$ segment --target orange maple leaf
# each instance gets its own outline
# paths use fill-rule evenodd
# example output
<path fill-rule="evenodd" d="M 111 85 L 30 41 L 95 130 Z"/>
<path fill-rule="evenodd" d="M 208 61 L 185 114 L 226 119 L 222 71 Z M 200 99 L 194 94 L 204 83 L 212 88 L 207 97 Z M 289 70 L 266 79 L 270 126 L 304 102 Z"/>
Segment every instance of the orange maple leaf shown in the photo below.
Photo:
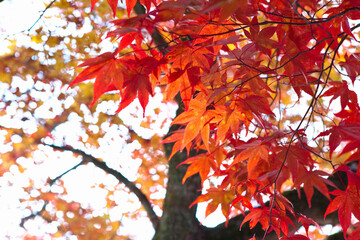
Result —
<path fill-rule="evenodd" d="M 210 201 L 207 206 L 205 213 L 205 217 L 206 217 L 212 213 L 217 209 L 220 204 L 223 215 L 226 217 L 226 225 L 229 219 L 230 209 L 231 204 L 235 197 L 235 193 L 234 190 L 224 190 L 215 188 L 211 188 L 206 191 L 208 192 L 204 194 L 199 196 L 190 206 L 191 207 L 195 204 L 202 202 L 205 202 Z"/>
<path fill-rule="evenodd" d="M 183 178 L 182 183 L 185 183 L 186 179 L 193 175 L 197 173 L 200 175 L 202 185 L 205 180 L 206 180 L 211 168 L 216 171 L 216 164 L 215 160 L 213 156 L 209 154 L 199 154 L 195 156 L 188 159 L 180 164 L 178 165 L 186 164 L 190 164 Z"/>
<path fill-rule="evenodd" d="M 245 149 L 239 153 L 234 159 L 234 160 L 231 165 L 232 166 L 240 162 L 247 160 L 248 177 L 253 179 L 253 176 L 256 171 L 257 166 L 260 161 L 263 160 L 268 163 L 269 148 L 265 145 L 264 146 L 260 140 L 256 140 L 254 141 L 235 148 L 238 149 Z"/>
<path fill-rule="evenodd" d="M 180 150 L 181 150 L 190 143 L 193 139 L 197 137 L 200 132 L 204 144 L 207 150 L 210 151 L 209 140 L 210 129 L 209 124 L 209 118 L 206 107 L 207 108 L 205 95 L 203 93 L 199 93 L 195 98 L 191 99 L 189 105 L 189 109 L 178 116 L 172 123 L 173 124 L 186 125 L 184 132 L 184 136 L 181 142 L 181 146 Z"/>

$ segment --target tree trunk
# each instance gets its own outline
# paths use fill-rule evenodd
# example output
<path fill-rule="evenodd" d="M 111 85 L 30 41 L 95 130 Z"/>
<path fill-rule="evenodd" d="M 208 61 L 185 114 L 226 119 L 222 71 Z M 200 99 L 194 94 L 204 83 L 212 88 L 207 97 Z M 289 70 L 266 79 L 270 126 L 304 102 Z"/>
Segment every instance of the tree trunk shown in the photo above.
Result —
<path fill-rule="evenodd" d="M 153 239 L 156 240 L 199 240 L 204 239 L 203 235 L 204 235 L 203 229 L 196 217 L 197 204 L 191 208 L 188 208 L 194 200 L 201 194 L 201 181 L 199 175 L 197 174 L 187 179 L 183 185 L 182 181 L 187 169 L 187 165 L 177 166 L 189 157 L 197 154 L 196 152 L 192 152 L 188 155 L 185 149 L 183 152 L 176 153 L 169 162 L 168 179 L 166 196 L 165 196 L 163 208 L 163 214 L 160 221 L 159 227 L 156 231 L 155 235 Z M 165 155 L 169 158 L 172 151 L 173 144 L 164 144 Z M 177 116 L 183 111 L 182 108 L 180 96 L 177 96 L 176 100 L 179 104 L 179 108 L 177 111 Z M 169 134 L 178 129 L 178 126 L 174 125 L 169 129 Z"/>
<path fill-rule="evenodd" d="M 187 158 L 187 153 L 178 153 L 170 160 L 169 165 L 167 191 L 163 207 L 163 214 L 160 221 L 160 224 L 153 239 L 156 240 L 187 240 L 204 239 L 201 235 L 201 228 L 199 222 L 195 216 L 196 212 L 196 205 L 189 209 L 190 204 L 200 195 L 201 183 L 198 175 L 188 178 L 186 182 L 182 185 L 182 179 L 188 166 L 182 165 L 178 167 L 176 166 Z"/>

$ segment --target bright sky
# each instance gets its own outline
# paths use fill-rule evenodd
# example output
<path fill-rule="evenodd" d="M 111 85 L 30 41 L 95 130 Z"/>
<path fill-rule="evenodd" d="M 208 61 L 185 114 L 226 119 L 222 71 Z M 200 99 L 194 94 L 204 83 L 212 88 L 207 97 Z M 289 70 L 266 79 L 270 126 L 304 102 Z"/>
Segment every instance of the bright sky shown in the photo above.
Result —
<path fill-rule="evenodd" d="M 44 1 L 32 0 L 21 1 L 17 0 L 5 0 L 0 3 L 0 32 L 4 33 L 4 32 L 8 35 L 14 34 L 30 28 L 37 19 L 39 15 L 45 6 Z"/>

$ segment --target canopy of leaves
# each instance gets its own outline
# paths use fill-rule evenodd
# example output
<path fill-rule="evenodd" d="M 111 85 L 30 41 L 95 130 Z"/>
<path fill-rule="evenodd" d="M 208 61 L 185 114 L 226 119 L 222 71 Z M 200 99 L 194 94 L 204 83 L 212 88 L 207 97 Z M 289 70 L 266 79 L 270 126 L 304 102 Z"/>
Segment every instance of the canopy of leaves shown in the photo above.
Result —
<path fill-rule="evenodd" d="M 321 219 L 336 211 L 344 238 L 355 239 L 359 236 L 360 182 L 360 108 L 359 103 L 360 45 L 360 0 L 329 1 L 313 0 L 179 0 L 175 1 L 145 0 L 126 0 L 122 5 L 116 0 L 62 0 L 50 2 L 47 9 L 54 9 L 53 17 L 61 19 L 65 24 L 59 22 L 56 31 L 46 25 L 29 30 L 29 46 L 21 45 L 14 39 L 7 53 L 1 56 L 0 66 L 1 80 L 1 115 L 0 122 L 2 141 L 5 148 L 1 152 L 1 171 L 4 177 L 15 172 L 26 173 L 30 163 L 39 164 L 47 157 L 38 158 L 39 151 L 43 156 L 56 153 L 49 149 L 71 152 L 82 159 L 80 163 L 54 178 L 37 182 L 30 176 L 22 190 L 27 193 L 21 209 L 32 212 L 22 217 L 22 225 L 37 217 L 51 224 L 55 223 L 56 229 L 45 233 L 53 238 L 76 236 L 80 239 L 122 239 L 128 236 L 118 231 L 123 220 L 111 218 L 110 212 L 121 204 L 116 198 L 116 194 L 131 193 L 128 198 L 135 197 L 143 206 L 122 214 L 124 218 L 140 218 L 145 210 L 156 232 L 162 229 L 161 209 L 172 206 L 163 204 L 165 188 L 171 189 L 171 181 L 167 186 L 168 161 L 174 161 L 180 151 L 188 155 L 177 167 L 188 166 L 181 180 L 184 184 L 193 176 L 201 176 L 202 194 L 193 200 L 193 205 L 206 202 L 205 216 L 211 215 L 219 206 L 227 225 L 240 214 L 244 215 L 241 228 L 248 224 L 250 228 L 261 227 L 264 239 L 268 234 L 274 234 L 280 239 L 309 239 L 319 230 L 309 231 L 310 224 L 320 228 Z M 91 164 L 117 180 L 119 184 L 109 185 L 105 182 L 98 182 L 96 187 L 106 191 L 106 203 L 101 214 L 69 198 L 63 176 Z M 327 209 L 320 218 L 314 219 L 295 209 L 296 202 L 285 197 L 290 190 L 296 190 L 311 208 L 315 192 L 320 192 L 327 200 Z M 124 176 L 126 169 L 123 164 L 131 165 L 136 161 L 140 164 L 136 177 Z M 75 121 L 77 135 L 75 140 L 63 134 L 64 129 L 72 127 Z M 179 110 L 176 118 L 169 108 L 178 98 Z M 172 146 L 169 156 L 165 156 L 162 145 Z M 140 126 L 134 125 L 134 119 L 143 120 Z M 116 160 L 106 159 L 108 154 L 117 156 Z M 144 128 L 155 129 L 145 136 Z M 132 153 L 126 160 L 122 157 L 127 151 Z M 24 232 L 23 238 L 37 237 Z M 162 140 L 171 122 L 172 126 L 164 140 Z M 334 180 L 334 175 L 341 179 L 340 184 Z M 303 225 L 305 232 L 297 231 Z M 154 106 L 155 99 L 162 99 Z M 350 169 L 346 165 L 356 166 Z"/>

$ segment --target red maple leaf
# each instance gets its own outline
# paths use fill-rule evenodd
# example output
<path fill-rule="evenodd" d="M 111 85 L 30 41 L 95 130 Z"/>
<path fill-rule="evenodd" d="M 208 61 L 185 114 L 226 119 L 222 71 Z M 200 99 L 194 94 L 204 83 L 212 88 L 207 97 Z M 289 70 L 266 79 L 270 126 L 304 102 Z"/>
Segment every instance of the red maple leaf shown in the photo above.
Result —
<path fill-rule="evenodd" d="M 346 232 L 349 227 L 351 223 L 351 217 L 352 213 L 359 221 L 360 219 L 360 176 L 354 173 L 347 166 L 342 165 L 338 170 L 347 172 L 348 179 L 348 185 L 345 191 L 339 190 L 335 190 L 329 193 L 336 196 L 330 203 L 324 215 L 324 218 L 329 214 L 337 210 L 338 210 L 338 216 L 340 224 L 342 227 L 345 238 L 346 236 Z"/>
<path fill-rule="evenodd" d="M 337 126 L 332 126 L 331 129 L 325 131 L 319 134 L 317 137 L 326 136 L 330 135 L 329 140 L 330 154 L 331 158 L 332 154 L 342 141 L 347 141 L 356 142 L 360 141 L 360 124 L 356 123 L 347 123 L 343 121 Z M 351 143 L 349 147 L 352 145 Z"/>
<path fill-rule="evenodd" d="M 301 223 L 305 229 L 307 236 L 308 236 L 309 227 L 310 225 L 314 225 L 317 229 L 321 229 L 318 223 L 316 223 L 313 219 L 309 218 L 302 214 L 299 214 L 299 216 L 298 221 L 301 222 Z"/>
<path fill-rule="evenodd" d="M 254 43 L 257 49 L 264 53 L 268 55 L 272 55 L 270 49 L 276 49 L 279 44 L 274 40 L 270 39 L 275 33 L 277 29 L 277 27 L 267 27 L 260 30 L 259 28 L 258 21 L 257 17 L 254 17 L 251 22 L 250 32 L 246 30 L 244 30 L 245 35 Z"/>
<path fill-rule="evenodd" d="M 321 97 L 332 96 L 330 103 L 331 105 L 331 102 L 339 97 L 340 97 L 340 101 L 342 110 L 344 110 L 347 105 L 349 105 L 350 101 L 354 104 L 356 105 L 358 104 L 357 95 L 356 93 L 348 88 L 348 83 L 344 80 L 341 82 L 333 82 L 329 83 L 334 86 L 332 87 L 322 94 Z"/>
<path fill-rule="evenodd" d="M 305 171 L 302 171 L 302 174 L 298 176 L 294 176 L 295 179 L 294 186 L 300 190 L 300 185 L 304 189 L 307 199 L 310 208 L 311 206 L 311 200 L 314 193 L 314 187 L 318 190 L 325 196 L 328 198 L 330 198 L 326 184 L 331 185 L 331 186 L 336 188 L 336 187 L 331 181 L 327 179 L 322 177 L 322 176 L 326 176 L 330 175 L 323 171 L 319 170 L 309 171 L 305 169 Z"/>
<path fill-rule="evenodd" d="M 353 53 L 349 56 L 350 55 L 345 55 L 345 61 L 340 63 L 339 65 L 344 68 L 347 72 L 347 73 L 354 85 L 354 82 L 356 78 L 360 73 L 360 64 L 359 66 L 360 58 L 360 54 L 358 53 Z"/>
<path fill-rule="evenodd" d="M 117 113 L 129 105 L 137 96 L 143 109 L 144 116 L 145 114 L 145 109 L 148 103 L 149 99 L 149 95 L 153 96 L 153 92 L 152 85 L 149 79 L 148 75 L 139 75 L 135 76 L 132 76 L 132 78 L 127 80 L 124 84 L 125 91 L 121 94 L 121 100 L 118 110 L 117 108 Z"/>
<path fill-rule="evenodd" d="M 87 67 L 73 80 L 69 86 L 70 87 L 78 83 L 91 79 L 95 78 L 94 89 L 94 95 L 93 100 L 91 104 L 92 105 L 97 101 L 100 96 L 106 92 L 114 90 L 121 90 L 123 86 L 123 75 L 124 67 L 122 62 L 114 57 L 114 53 L 106 52 L 94 58 L 88 59 L 77 67 Z"/>
<path fill-rule="evenodd" d="M 277 234 L 279 237 L 282 231 L 286 236 L 288 234 L 289 224 L 293 224 L 290 218 L 285 215 L 280 213 L 279 211 L 275 209 L 271 209 L 268 207 L 262 207 L 264 208 L 259 208 L 255 209 L 246 216 L 243 221 L 240 227 L 241 230 L 242 225 L 247 222 L 250 221 L 249 225 L 251 229 L 255 227 L 257 223 L 261 223 L 262 227 L 263 230 L 267 230 L 269 226 L 272 226 L 270 230 L 274 230 Z M 271 215 L 271 219 L 270 218 Z"/>

